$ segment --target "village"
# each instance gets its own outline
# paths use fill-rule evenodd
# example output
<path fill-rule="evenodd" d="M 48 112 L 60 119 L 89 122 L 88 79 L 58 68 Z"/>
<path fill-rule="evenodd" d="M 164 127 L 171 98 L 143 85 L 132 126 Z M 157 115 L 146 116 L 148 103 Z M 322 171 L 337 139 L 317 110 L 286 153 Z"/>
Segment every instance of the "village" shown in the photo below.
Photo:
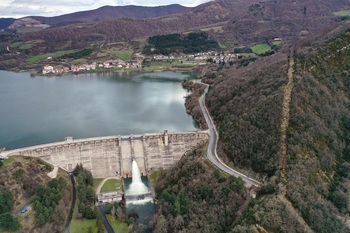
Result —
<path fill-rule="evenodd" d="M 211 51 L 207 52 L 199 53 L 187 55 L 173 55 L 169 56 L 161 55 L 155 55 L 151 57 L 145 57 L 139 53 L 135 54 L 132 61 L 126 61 L 119 59 L 107 60 L 103 62 L 93 62 L 89 64 L 85 64 L 77 65 L 79 64 L 65 65 L 45 65 L 42 70 L 42 75 L 51 74 L 78 73 L 82 72 L 93 71 L 97 69 L 118 69 L 122 70 L 137 69 L 142 69 L 145 61 L 152 62 L 166 61 L 173 62 L 177 61 L 185 65 L 202 65 L 208 63 L 208 62 L 216 64 L 224 64 L 232 61 L 236 59 L 240 59 L 244 57 L 254 56 L 254 54 L 243 54 L 231 52 L 224 52 Z M 48 58 L 49 61 L 52 58 Z"/>

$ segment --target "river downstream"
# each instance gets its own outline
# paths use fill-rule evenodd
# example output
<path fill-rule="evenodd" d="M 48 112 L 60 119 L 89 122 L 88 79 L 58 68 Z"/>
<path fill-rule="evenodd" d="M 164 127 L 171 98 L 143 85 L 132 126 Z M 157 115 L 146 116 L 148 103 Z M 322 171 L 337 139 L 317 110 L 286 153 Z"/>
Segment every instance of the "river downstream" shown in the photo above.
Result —
<path fill-rule="evenodd" d="M 140 134 L 148 132 L 176 131 L 196 130 L 196 125 L 191 116 L 187 114 L 184 104 L 184 97 L 189 93 L 181 87 L 181 82 L 186 79 L 195 78 L 194 74 L 184 73 L 106 73 L 71 75 L 60 77 L 39 77 L 31 78 L 29 73 L 16 73 L 4 71 L 0 71 L 0 148 L 11 149 L 63 140 L 67 136 L 79 138 L 114 135 Z"/>

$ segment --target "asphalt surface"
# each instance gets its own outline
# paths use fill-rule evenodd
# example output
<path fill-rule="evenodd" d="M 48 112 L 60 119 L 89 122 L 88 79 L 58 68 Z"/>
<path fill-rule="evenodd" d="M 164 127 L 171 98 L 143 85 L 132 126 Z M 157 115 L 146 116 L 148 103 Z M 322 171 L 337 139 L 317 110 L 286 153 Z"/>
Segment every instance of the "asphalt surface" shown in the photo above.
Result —
<path fill-rule="evenodd" d="M 207 158 L 216 166 L 221 170 L 233 176 L 238 177 L 236 178 L 241 177 L 244 182 L 249 184 L 252 185 L 259 186 L 262 184 L 261 183 L 235 170 L 229 167 L 224 163 L 222 162 L 218 156 L 216 151 L 218 140 L 218 134 L 212 119 L 210 115 L 208 110 L 205 105 L 205 97 L 208 92 L 209 88 L 209 85 L 201 82 L 200 83 L 206 86 L 206 88 L 199 100 L 200 106 L 208 126 L 209 136 L 209 140 L 207 154 Z"/>
<path fill-rule="evenodd" d="M 98 207 L 99 213 L 102 219 L 103 224 L 107 232 L 108 233 L 114 233 L 114 231 L 110 224 L 109 223 L 106 217 L 105 210 L 105 206 L 101 205 L 99 206 Z"/>

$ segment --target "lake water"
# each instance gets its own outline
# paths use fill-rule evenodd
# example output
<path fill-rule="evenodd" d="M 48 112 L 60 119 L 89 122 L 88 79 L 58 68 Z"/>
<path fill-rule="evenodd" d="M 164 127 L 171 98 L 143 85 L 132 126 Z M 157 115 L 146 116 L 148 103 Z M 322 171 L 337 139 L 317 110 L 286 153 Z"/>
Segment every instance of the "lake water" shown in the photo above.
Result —
<path fill-rule="evenodd" d="M 138 134 L 148 132 L 177 131 L 196 130 L 196 125 L 191 116 L 187 114 L 184 105 L 184 97 L 189 93 L 181 87 L 181 82 L 185 79 L 194 78 L 194 74 L 181 73 L 108 73 L 71 75 L 60 77 L 30 77 L 29 73 L 16 73 L 4 71 L 0 71 L 0 149 L 4 147 L 11 149 L 63 140 L 67 136 L 73 136 L 73 138 L 81 138 L 101 136 Z"/>

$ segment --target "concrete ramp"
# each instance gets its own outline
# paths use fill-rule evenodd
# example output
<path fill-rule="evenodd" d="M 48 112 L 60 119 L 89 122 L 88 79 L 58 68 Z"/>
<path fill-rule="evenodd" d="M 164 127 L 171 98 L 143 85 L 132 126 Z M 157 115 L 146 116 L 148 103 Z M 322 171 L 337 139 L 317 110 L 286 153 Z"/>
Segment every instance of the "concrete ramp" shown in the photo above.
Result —
<path fill-rule="evenodd" d="M 132 153 L 131 140 L 122 140 L 121 142 L 121 146 L 120 150 L 121 154 L 122 174 L 120 174 L 124 177 L 131 177 L 132 163 Z"/>
<path fill-rule="evenodd" d="M 133 147 L 134 145 L 134 156 L 138 165 L 140 171 L 142 175 L 146 175 L 145 160 L 144 151 L 144 147 L 143 140 L 134 140 Z"/>

